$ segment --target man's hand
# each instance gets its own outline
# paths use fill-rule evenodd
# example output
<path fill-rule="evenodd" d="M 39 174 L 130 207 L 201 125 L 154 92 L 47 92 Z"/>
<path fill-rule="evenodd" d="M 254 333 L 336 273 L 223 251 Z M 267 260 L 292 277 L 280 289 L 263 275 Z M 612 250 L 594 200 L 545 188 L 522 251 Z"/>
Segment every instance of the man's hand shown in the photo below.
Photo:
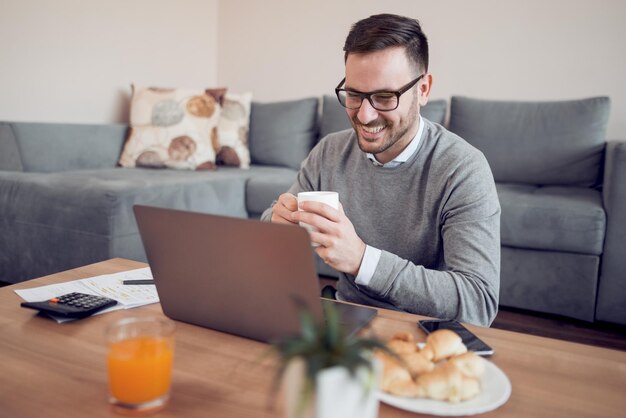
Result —
<path fill-rule="evenodd" d="M 292 194 L 288 193 L 284 193 L 279 196 L 278 200 L 272 209 L 272 213 L 271 222 L 273 223 L 294 224 L 298 225 L 298 222 L 292 220 L 292 214 L 298 210 L 297 202 L 297 198 Z"/>
<path fill-rule="evenodd" d="M 296 211 L 291 214 L 291 221 L 297 223 L 301 221 L 317 228 L 319 232 L 310 232 L 311 241 L 320 245 L 314 249 L 325 263 L 337 270 L 354 275 L 358 273 L 366 246 L 357 234 L 352 223 L 345 214 L 340 203 L 338 211 L 328 205 L 319 202 L 307 201 L 300 204 L 301 211 Z"/>

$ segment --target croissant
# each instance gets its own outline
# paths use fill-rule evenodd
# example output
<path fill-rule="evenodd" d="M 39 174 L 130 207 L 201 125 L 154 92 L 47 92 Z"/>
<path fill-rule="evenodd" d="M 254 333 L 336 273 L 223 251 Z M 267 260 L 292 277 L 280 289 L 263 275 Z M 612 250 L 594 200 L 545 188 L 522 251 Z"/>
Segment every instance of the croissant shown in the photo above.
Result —
<path fill-rule="evenodd" d="M 399 358 L 396 358 L 388 354 L 379 351 L 375 355 L 381 362 L 383 369 L 383 373 L 381 383 L 381 389 L 394 395 L 413 397 L 417 396 L 417 385 L 415 384 L 414 377 L 421 373 L 431 371 L 435 365 L 417 351 L 417 346 L 411 334 L 406 332 L 401 332 L 394 335 L 387 345 Z"/>
<path fill-rule="evenodd" d="M 401 357 L 409 371 L 412 376 L 415 377 L 421 374 L 432 371 L 435 367 L 435 364 L 429 360 L 420 352 L 415 352 L 413 353 L 405 354 L 401 356 Z"/>
<path fill-rule="evenodd" d="M 414 338 L 412 334 L 408 332 L 404 331 L 400 331 L 396 333 L 395 333 L 390 340 L 398 340 L 410 342 L 414 342 Z"/>
<path fill-rule="evenodd" d="M 387 344 L 389 348 L 395 352 L 399 358 L 394 357 L 384 352 L 378 352 L 374 355 L 381 361 L 383 368 L 383 375 L 381 381 L 381 389 L 394 395 L 408 397 L 422 397 L 455 403 L 475 397 L 480 391 L 479 379 L 485 371 L 485 363 L 483 359 L 472 352 L 468 352 L 460 337 L 454 332 L 447 330 L 439 330 L 432 333 L 427 337 L 425 346 L 422 350 L 418 350 L 411 334 L 403 332 L 395 334 Z M 433 363 L 448 358 L 446 362 L 437 367 Z"/>
<path fill-rule="evenodd" d="M 464 376 L 456 367 L 438 367 L 432 371 L 418 376 L 416 383 L 418 387 L 416 391 L 418 397 L 425 397 L 433 399 L 455 403 L 472 398 L 480 393 L 480 387 L 478 379 Z"/>
<path fill-rule="evenodd" d="M 417 351 L 417 346 L 411 334 L 407 332 L 397 332 L 391 339 L 387 344 L 388 348 L 393 351 L 398 355 L 412 353 Z"/>
<path fill-rule="evenodd" d="M 467 352 L 467 349 L 463 343 L 461 337 L 451 330 L 442 329 L 433 332 L 427 336 L 425 346 L 421 351 L 422 355 L 433 362 L 437 362 L 444 359 Z"/>
<path fill-rule="evenodd" d="M 416 397 L 418 394 L 418 387 L 408 370 L 399 366 L 395 366 L 385 370 L 381 382 L 381 389 L 389 393 L 400 396 L 411 397 Z"/>
<path fill-rule="evenodd" d="M 483 358 L 472 352 L 469 352 L 450 358 L 444 367 L 453 367 L 460 371 L 465 377 L 475 378 L 479 378 L 485 373 L 485 361 Z"/>

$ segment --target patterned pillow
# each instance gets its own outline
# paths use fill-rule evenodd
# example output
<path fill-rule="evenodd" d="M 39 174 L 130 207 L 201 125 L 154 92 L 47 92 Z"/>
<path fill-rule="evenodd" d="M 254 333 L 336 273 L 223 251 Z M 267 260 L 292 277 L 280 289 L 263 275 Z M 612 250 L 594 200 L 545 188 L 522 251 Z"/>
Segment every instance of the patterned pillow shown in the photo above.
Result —
<path fill-rule="evenodd" d="M 248 137 L 250 117 L 252 94 L 248 93 L 238 95 L 229 93 L 224 96 L 218 127 L 217 142 L 218 147 L 217 154 L 217 163 L 221 164 L 238 166 L 242 168 L 249 168 L 250 160 L 250 155 L 248 145 Z"/>
<path fill-rule="evenodd" d="M 226 100 L 226 89 L 189 90 L 185 89 L 169 89 L 133 86 L 129 134 L 119 161 L 122 167 L 141 167 L 191 169 L 215 169 L 216 164 L 249 166 L 249 157 L 245 145 L 247 141 L 246 137 L 239 141 L 244 147 L 232 140 L 230 132 L 233 128 L 231 123 L 222 128 L 222 107 Z M 237 127 L 247 132 L 247 123 L 240 122 Z M 236 103 L 240 96 L 234 96 Z"/>

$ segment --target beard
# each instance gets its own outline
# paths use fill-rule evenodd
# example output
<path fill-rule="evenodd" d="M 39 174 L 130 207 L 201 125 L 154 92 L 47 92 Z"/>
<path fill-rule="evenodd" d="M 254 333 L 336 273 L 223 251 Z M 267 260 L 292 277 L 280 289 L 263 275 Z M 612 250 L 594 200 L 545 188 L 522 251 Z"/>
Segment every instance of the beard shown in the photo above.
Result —
<path fill-rule="evenodd" d="M 359 148 L 364 152 L 373 154 L 375 155 L 386 151 L 403 139 L 406 143 L 410 142 L 411 138 L 405 138 L 412 133 L 410 131 L 414 128 L 419 115 L 417 95 L 414 95 L 411 105 L 405 115 L 402 116 L 398 122 L 392 122 L 380 116 L 375 120 L 367 124 L 362 124 L 358 119 L 356 113 L 350 120 L 353 128 L 357 136 Z M 362 136 L 359 127 L 369 127 L 384 126 L 384 136 L 373 140 Z M 398 155 L 401 151 L 402 150 L 398 150 Z"/>

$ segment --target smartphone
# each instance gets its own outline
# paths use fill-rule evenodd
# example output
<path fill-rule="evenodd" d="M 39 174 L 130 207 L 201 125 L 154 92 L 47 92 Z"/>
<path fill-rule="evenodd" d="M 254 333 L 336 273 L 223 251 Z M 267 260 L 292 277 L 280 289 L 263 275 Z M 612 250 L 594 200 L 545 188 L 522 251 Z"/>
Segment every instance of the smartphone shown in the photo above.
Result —
<path fill-rule="evenodd" d="M 473 352 L 476 354 L 484 356 L 489 356 L 494 354 L 494 350 L 456 320 L 420 320 L 418 324 L 422 330 L 423 330 L 428 334 L 440 329 L 448 329 L 457 333 L 461 338 L 468 350 Z"/>

